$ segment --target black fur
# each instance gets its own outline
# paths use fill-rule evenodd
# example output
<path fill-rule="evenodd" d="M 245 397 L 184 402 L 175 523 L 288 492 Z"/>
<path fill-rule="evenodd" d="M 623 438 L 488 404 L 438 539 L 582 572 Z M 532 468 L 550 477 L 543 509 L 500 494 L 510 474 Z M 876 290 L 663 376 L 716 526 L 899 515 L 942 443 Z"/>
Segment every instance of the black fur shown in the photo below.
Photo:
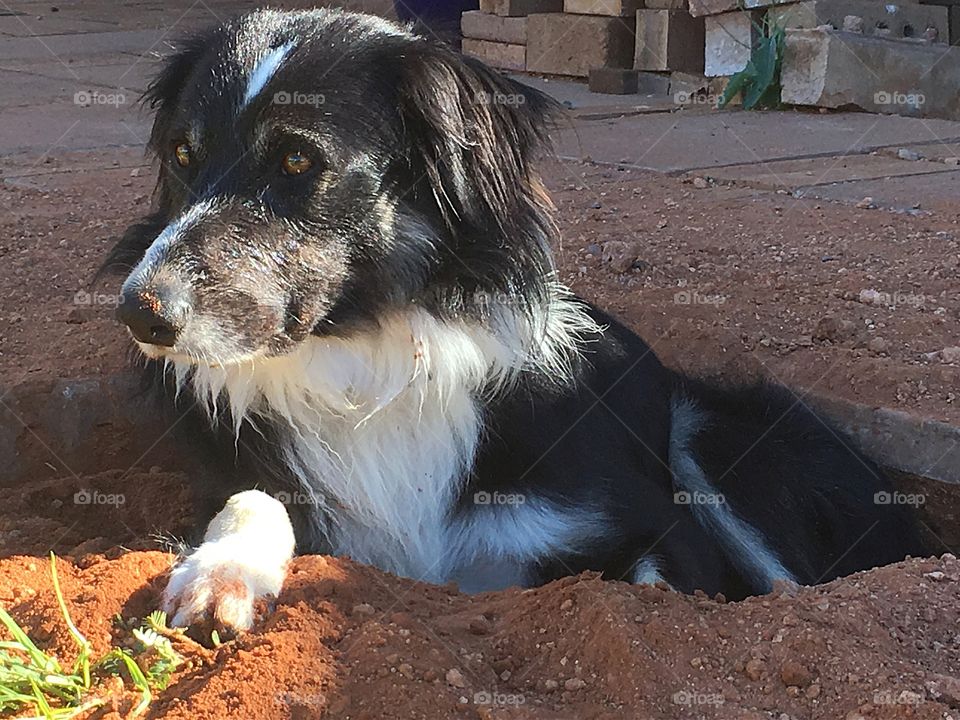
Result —
<path fill-rule="evenodd" d="M 164 227 L 200 200 L 225 197 L 213 220 L 199 222 L 165 262 L 190 276 L 193 310 L 219 319 L 225 357 L 284 355 L 310 335 L 345 337 L 374 328 L 385 315 L 418 305 L 439 318 L 485 322 L 503 303 L 534 318 L 551 300 L 555 278 L 549 246 L 555 235 L 548 201 L 533 163 L 546 145 L 553 100 L 439 44 L 365 16 L 329 11 L 262 15 L 257 38 L 275 48 L 297 40 L 267 91 L 238 115 L 237 68 L 229 62 L 240 19 L 192 38 L 168 62 L 146 94 L 157 115 L 150 146 L 162 161 L 156 210 L 130 229 L 107 260 L 124 271 L 136 265 Z M 568 508 L 589 507 L 602 511 L 610 530 L 602 537 L 584 537 L 578 550 L 541 558 L 528 572 L 531 583 L 586 569 L 600 570 L 611 579 L 631 579 L 639 558 L 655 558 L 664 579 L 678 589 L 725 593 L 732 598 L 769 589 L 682 502 L 670 448 L 678 420 L 670 406 L 691 400 L 701 410 L 703 422 L 688 445 L 702 470 L 740 518 L 754 527 L 797 582 L 813 583 L 924 552 L 907 510 L 874 502 L 874 493 L 891 489 L 881 470 L 786 389 L 762 385 L 729 389 L 679 376 L 664 367 L 641 339 L 596 308 L 589 314 L 607 330 L 580 343 L 575 384 L 565 388 L 531 369 L 505 392 L 483 397 L 485 428 L 478 454 L 451 515 L 470 515 L 474 493 L 518 493 Z M 264 422 L 243 428 L 238 448 L 250 450 L 234 487 L 296 488 L 296 481 L 274 460 L 283 430 Z M 313 508 L 293 508 L 301 552 L 329 551 L 314 531 Z M 292 178 L 278 174 L 276 158 L 286 152 L 309 152 L 315 163 L 307 176 Z M 172 162 L 171 149 L 198 126 L 197 164 L 182 169 Z M 271 103 L 275 89 L 324 96 L 319 108 Z M 279 125 L 301 129 L 292 135 Z"/>

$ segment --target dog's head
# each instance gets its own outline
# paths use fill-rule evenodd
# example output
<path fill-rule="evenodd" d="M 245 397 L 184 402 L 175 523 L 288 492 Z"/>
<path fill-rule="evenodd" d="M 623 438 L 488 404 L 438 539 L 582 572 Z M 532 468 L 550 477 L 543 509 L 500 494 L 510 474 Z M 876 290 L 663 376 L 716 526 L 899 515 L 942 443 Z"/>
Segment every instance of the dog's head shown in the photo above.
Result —
<path fill-rule="evenodd" d="M 553 105 L 546 97 L 410 30 L 373 17 L 328 10 L 298 12 L 259 11 L 194 37 L 169 59 L 145 96 L 157 113 L 149 145 L 161 161 L 156 211 L 127 231 L 107 262 L 128 271 L 118 314 L 147 355 L 197 363 L 226 364 L 287 353 L 311 335 L 346 335 L 388 313 L 418 305 L 438 315 L 483 315 L 487 298 L 506 297 L 534 302 L 550 272 L 548 203 L 531 163 L 542 144 Z"/>

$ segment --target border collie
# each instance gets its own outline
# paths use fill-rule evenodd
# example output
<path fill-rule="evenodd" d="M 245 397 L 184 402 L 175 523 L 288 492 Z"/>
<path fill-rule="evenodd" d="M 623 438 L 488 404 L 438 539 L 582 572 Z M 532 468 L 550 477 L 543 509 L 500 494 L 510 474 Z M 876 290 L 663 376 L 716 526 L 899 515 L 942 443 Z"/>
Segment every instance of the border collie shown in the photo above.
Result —
<path fill-rule="evenodd" d="M 149 145 L 161 163 L 154 211 L 126 232 L 106 263 L 127 273 L 118 314 L 140 348 L 239 448 L 251 449 L 263 474 L 237 472 L 230 501 L 208 526 L 203 544 L 176 564 L 163 601 L 176 626 L 211 620 L 233 630 L 251 626 L 255 598 L 278 593 L 292 553 L 332 553 L 430 583 L 453 581 L 468 592 L 537 584 L 591 568 L 615 579 L 739 597 L 769 591 L 775 581 L 811 584 L 923 552 L 912 519 L 903 508 L 874 500 L 891 489 L 878 466 L 786 389 L 766 385 L 730 388 L 686 378 L 664 367 L 641 338 L 558 283 L 550 248 L 557 236 L 550 201 L 535 167 L 557 108 L 549 98 L 408 28 L 369 16 L 333 10 L 285 12 L 264 9 L 185 40 L 152 83 L 145 97 L 157 112 Z"/>

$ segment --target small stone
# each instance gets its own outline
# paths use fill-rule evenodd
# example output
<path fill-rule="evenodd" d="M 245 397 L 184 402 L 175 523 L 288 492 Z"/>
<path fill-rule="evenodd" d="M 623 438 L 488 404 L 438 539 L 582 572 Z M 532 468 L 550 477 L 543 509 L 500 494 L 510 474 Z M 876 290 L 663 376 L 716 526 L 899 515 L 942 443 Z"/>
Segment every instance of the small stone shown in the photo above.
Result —
<path fill-rule="evenodd" d="M 698 669 L 703 667 L 703 659 L 699 657 L 695 657 L 690 660 L 690 666 Z"/>
<path fill-rule="evenodd" d="M 566 690 L 573 691 L 581 689 L 586 686 L 586 682 L 579 678 L 570 678 L 564 682 L 564 686 Z"/>
<path fill-rule="evenodd" d="M 952 347 L 947 347 L 940 351 L 940 357 L 942 362 L 949 364 L 960 364 L 960 347 L 956 346 L 950 346 Z"/>
<path fill-rule="evenodd" d="M 567 611 L 573 608 L 573 600 L 568 598 L 563 601 L 560 606 L 560 611 Z"/>
<path fill-rule="evenodd" d="M 401 663 L 397 668 L 397 672 L 405 677 L 411 677 L 413 673 L 413 667 L 408 663 Z"/>
<path fill-rule="evenodd" d="M 756 681 L 760 680 L 764 672 L 765 668 L 764 664 L 761 660 L 754 658 L 747 662 L 744 669 L 745 673 L 750 680 Z"/>
<path fill-rule="evenodd" d="M 960 157 L 948 157 L 944 158 L 943 162 L 948 165 L 952 166 L 956 166 L 960 165 Z"/>
<path fill-rule="evenodd" d="M 820 696 L 821 692 L 821 687 L 819 683 L 812 683 L 806 690 L 804 694 L 807 698 L 812 700 L 816 699 Z"/>
<path fill-rule="evenodd" d="M 872 197 L 866 196 L 854 206 L 859 209 L 874 209 L 877 207 Z"/>
<path fill-rule="evenodd" d="M 374 607 L 367 603 L 360 603 L 352 607 L 352 614 L 357 616 L 366 617 L 372 616 L 376 611 Z"/>
<path fill-rule="evenodd" d="M 864 19 L 860 16 L 852 15 L 848 15 L 843 18 L 842 30 L 848 32 L 863 33 L 864 29 Z"/>
<path fill-rule="evenodd" d="M 706 189 L 710 187 L 710 183 L 704 178 L 698 176 L 693 179 L 693 186 L 698 189 Z"/>
<path fill-rule="evenodd" d="M 445 676 L 447 683 L 453 687 L 462 688 L 466 687 L 466 682 L 462 673 L 457 668 L 453 668 L 448 670 Z"/>
<path fill-rule="evenodd" d="M 813 678 L 809 670 L 803 665 L 795 661 L 788 660 L 782 665 L 780 675 L 782 682 L 787 686 L 805 687 L 810 684 Z"/>
<path fill-rule="evenodd" d="M 925 573 L 923 577 L 932 580 L 936 582 L 940 582 L 946 579 L 946 574 L 940 571 L 932 571 L 934 572 Z"/>
<path fill-rule="evenodd" d="M 548 679 L 543 682 L 545 690 L 549 691 L 553 691 L 559 688 L 559 684 L 557 681 L 552 679 Z"/>
<path fill-rule="evenodd" d="M 902 160 L 913 161 L 918 161 L 922 159 L 921 155 L 915 151 L 911 150 L 907 148 L 900 148 L 897 152 L 897 157 Z"/>

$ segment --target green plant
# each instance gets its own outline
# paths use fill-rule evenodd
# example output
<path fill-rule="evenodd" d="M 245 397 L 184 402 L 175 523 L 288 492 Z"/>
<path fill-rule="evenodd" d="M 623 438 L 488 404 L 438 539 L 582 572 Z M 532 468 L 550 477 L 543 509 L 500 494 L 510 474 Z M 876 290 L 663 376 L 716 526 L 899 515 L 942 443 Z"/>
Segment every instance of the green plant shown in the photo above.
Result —
<path fill-rule="evenodd" d="M 781 89 L 780 80 L 785 34 L 783 27 L 765 22 L 764 28 L 754 25 L 761 37 L 756 47 L 752 48 L 750 60 L 745 68 L 731 77 L 720 99 L 719 107 L 726 107 L 738 94 L 742 94 L 742 104 L 744 109 L 775 108 L 780 106 Z"/>
<path fill-rule="evenodd" d="M 152 689 L 164 689 L 182 659 L 173 648 L 168 635 L 176 633 L 167 629 L 165 613 L 153 612 L 147 619 L 145 625 L 132 631 L 136 647 L 135 652 L 117 647 L 95 662 L 91 661 L 92 647 L 73 622 L 60 588 L 55 557 L 51 553 L 51 575 L 53 588 L 63 620 L 78 650 L 77 657 L 70 669 L 64 669 L 56 658 L 40 649 L 5 609 L 0 608 L 0 620 L 12 639 L 0 641 L 0 713 L 30 711 L 43 720 L 68 720 L 106 703 L 106 698 L 98 696 L 93 677 L 126 676 L 142 696 L 131 713 L 132 718 L 141 715 L 152 700 Z"/>

